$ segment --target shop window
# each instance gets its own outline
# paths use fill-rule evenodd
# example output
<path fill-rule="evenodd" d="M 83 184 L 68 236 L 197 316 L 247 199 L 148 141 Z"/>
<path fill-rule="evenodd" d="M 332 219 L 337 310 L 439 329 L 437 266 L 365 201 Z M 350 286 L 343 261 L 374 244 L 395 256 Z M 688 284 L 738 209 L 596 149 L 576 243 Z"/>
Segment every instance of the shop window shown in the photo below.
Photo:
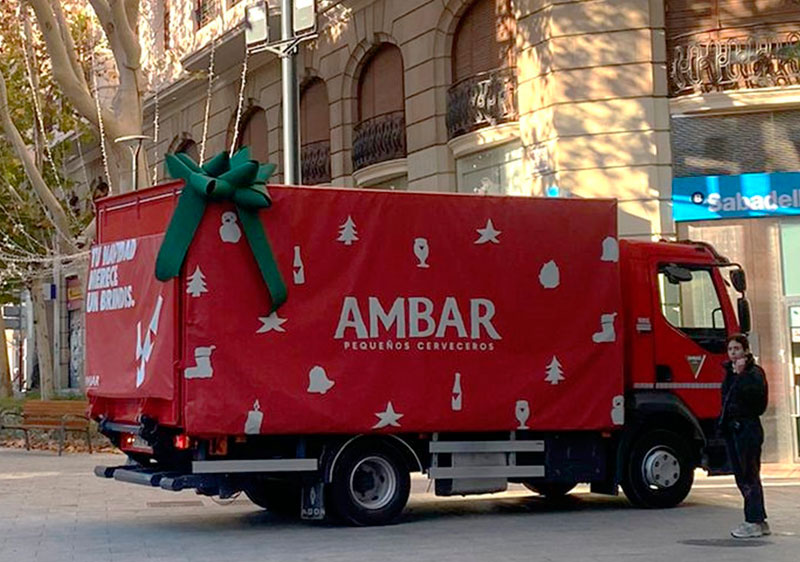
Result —
<path fill-rule="evenodd" d="M 800 259 L 797 258 L 800 256 L 800 222 L 791 222 L 781 224 L 781 247 L 783 271 L 784 289 L 785 295 L 800 295 Z"/>
<path fill-rule="evenodd" d="M 502 195 L 526 195 L 522 157 L 523 149 L 520 141 L 515 141 L 501 146 L 462 157 L 456 160 L 457 190 L 464 193 Z"/>

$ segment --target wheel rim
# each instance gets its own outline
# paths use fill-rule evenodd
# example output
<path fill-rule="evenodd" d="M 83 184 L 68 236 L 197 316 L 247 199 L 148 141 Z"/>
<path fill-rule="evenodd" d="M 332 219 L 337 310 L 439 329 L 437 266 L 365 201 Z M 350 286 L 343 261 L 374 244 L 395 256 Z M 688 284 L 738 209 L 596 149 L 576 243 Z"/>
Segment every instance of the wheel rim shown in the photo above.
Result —
<path fill-rule="evenodd" d="M 350 494 L 354 501 L 360 506 L 366 509 L 376 510 L 384 507 L 392 501 L 397 489 L 397 476 L 390 462 L 381 457 L 372 456 L 363 459 L 356 464 L 351 473 L 350 480 Z"/>
<path fill-rule="evenodd" d="M 676 455 L 670 450 L 663 447 L 653 447 L 644 457 L 642 466 L 644 479 L 648 486 L 659 489 L 665 489 L 674 486 L 680 478 L 681 474 L 681 468 L 680 463 Z"/>

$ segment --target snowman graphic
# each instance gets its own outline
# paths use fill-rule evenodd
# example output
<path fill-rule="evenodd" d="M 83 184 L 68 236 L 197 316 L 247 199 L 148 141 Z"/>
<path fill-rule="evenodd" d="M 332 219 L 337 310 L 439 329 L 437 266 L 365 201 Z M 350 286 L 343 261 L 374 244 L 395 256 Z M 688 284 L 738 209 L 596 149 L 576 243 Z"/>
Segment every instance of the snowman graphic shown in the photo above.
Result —
<path fill-rule="evenodd" d="M 237 218 L 234 212 L 229 211 L 223 213 L 221 218 L 222 220 L 222 224 L 219 229 L 219 232 L 221 240 L 226 243 L 238 243 L 241 237 L 241 230 L 237 223 Z"/>

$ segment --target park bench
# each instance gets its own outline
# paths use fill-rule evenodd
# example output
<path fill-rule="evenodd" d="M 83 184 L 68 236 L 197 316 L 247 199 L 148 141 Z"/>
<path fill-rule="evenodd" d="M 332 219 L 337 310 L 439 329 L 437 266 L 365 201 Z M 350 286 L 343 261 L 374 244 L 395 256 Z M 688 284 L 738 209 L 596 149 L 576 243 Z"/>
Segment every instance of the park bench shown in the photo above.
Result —
<path fill-rule="evenodd" d="M 67 431 L 85 433 L 87 445 L 91 454 L 92 448 L 90 430 L 90 419 L 86 414 L 88 407 L 87 402 L 72 400 L 51 401 L 39 400 L 29 400 L 23 403 L 22 413 L 9 411 L 0 412 L 0 430 L 16 430 L 24 432 L 26 445 L 26 449 L 30 451 L 30 444 L 29 431 L 34 430 L 57 430 L 59 437 L 59 447 L 58 452 L 61 456 L 64 446 Z"/>

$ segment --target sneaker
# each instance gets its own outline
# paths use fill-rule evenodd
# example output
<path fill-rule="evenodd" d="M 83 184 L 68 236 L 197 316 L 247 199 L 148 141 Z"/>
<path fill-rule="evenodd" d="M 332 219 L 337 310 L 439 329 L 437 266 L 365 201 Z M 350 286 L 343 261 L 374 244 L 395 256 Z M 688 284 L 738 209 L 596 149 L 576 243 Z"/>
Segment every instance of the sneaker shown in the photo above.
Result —
<path fill-rule="evenodd" d="M 763 537 L 764 536 L 768 536 L 772 534 L 769 525 L 767 521 L 762 521 L 760 524 Z"/>
<path fill-rule="evenodd" d="M 750 538 L 757 538 L 763 536 L 761 524 L 744 522 L 736 528 L 731 531 L 731 535 L 735 538 L 743 539 Z"/>

